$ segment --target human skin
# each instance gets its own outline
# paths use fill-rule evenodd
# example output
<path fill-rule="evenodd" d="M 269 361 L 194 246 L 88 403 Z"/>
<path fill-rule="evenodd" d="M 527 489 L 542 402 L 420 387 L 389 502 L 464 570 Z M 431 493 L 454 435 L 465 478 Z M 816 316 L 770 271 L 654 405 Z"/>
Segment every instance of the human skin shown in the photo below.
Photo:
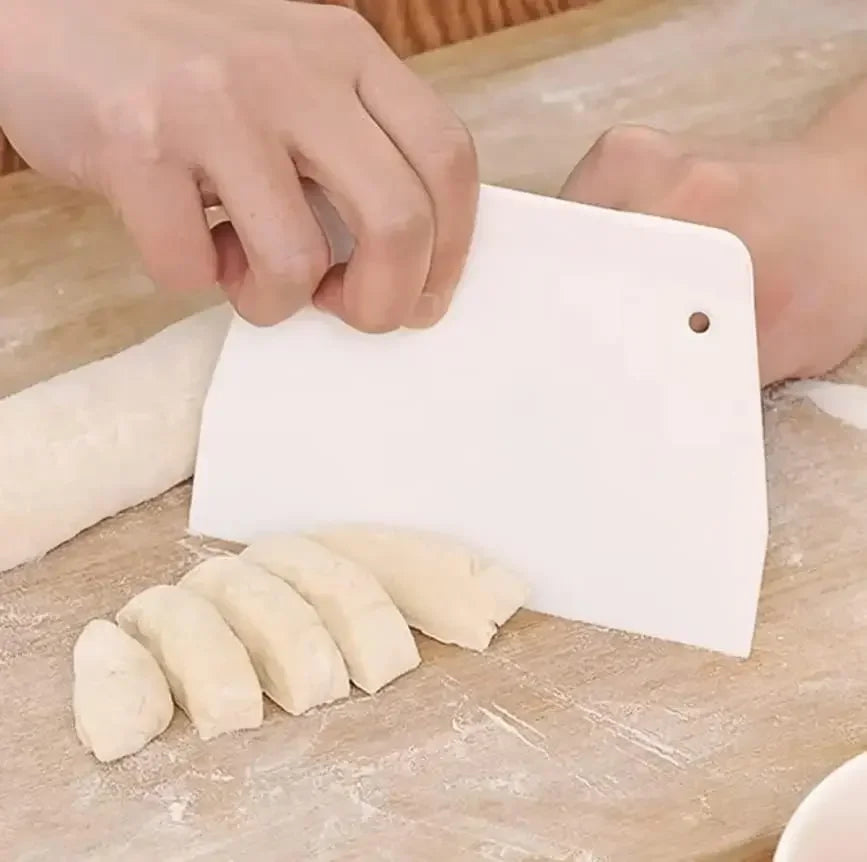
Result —
<path fill-rule="evenodd" d="M 156 282 L 179 289 L 221 283 L 239 312 L 254 323 L 276 323 L 311 301 L 366 332 L 433 324 L 445 314 L 470 243 L 478 190 L 476 159 L 468 133 L 444 104 L 394 56 L 362 18 L 339 7 L 264 0 L 9 0 L 0 19 L 0 123 L 31 165 L 57 180 L 103 193 L 121 214 Z M 602 136 L 571 173 L 561 196 L 597 205 L 645 212 L 729 229 L 745 242 L 754 260 L 761 382 L 822 374 L 847 358 L 867 337 L 867 244 L 860 239 L 867 219 L 867 82 L 862 81 L 829 107 L 799 137 L 746 146 L 689 138 L 639 126 L 618 126 Z M 326 239 L 301 190 L 304 178 L 320 184 L 356 238 L 356 249 L 347 267 L 332 267 Z M 209 232 L 203 207 L 220 201 L 231 219 Z"/>
<path fill-rule="evenodd" d="M 187 289 L 221 284 L 239 313 L 255 324 L 277 323 L 313 300 L 361 331 L 383 332 L 402 325 L 429 326 L 445 313 L 467 252 L 474 223 L 478 186 L 475 152 L 468 132 L 442 101 L 398 59 L 363 18 L 341 7 L 269 0 L 6 0 L 0 20 L 0 125 L 31 167 L 62 183 L 104 194 L 122 218 L 154 280 L 168 288 Z M 357 240 L 347 267 L 332 267 L 327 240 L 302 191 L 302 178 L 322 187 Z M 231 220 L 209 230 L 204 209 L 221 202 Z"/>
<path fill-rule="evenodd" d="M 847 359 L 867 337 L 867 82 L 863 80 L 827 108 L 798 137 L 745 146 L 695 139 L 640 126 L 618 126 L 602 136 L 572 171 L 561 193 L 561 197 L 596 205 L 657 215 L 726 229 L 738 236 L 749 248 L 754 266 L 760 371 L 763 384 L 823 374 Z"/>

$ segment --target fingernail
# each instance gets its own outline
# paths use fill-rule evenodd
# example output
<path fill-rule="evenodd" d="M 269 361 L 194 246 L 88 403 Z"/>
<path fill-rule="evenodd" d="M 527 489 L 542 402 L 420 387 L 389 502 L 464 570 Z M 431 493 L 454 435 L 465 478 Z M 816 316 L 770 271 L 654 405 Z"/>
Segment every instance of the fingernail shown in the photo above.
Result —
<path fill-rule="evenodd" d="M 437 294 L 431 293 L 422 293 L 418 300 L 410 320 L 407 326 L 421 328 L 431 326 L 441 318 L 443 310 L 443 298 Z"/>

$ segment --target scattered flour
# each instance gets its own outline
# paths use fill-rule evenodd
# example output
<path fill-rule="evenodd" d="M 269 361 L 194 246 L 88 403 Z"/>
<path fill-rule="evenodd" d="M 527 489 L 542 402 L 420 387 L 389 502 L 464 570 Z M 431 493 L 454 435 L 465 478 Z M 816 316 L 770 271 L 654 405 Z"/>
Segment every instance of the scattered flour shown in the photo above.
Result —
<path fill-rule="evenodd" d="M 168 806 L 169 817 L 173 823 L 183 823 L 184 815 L 189 804 L 189 798 L 184 798 L 178 800 L 172 801 Z"/>
<path fill-rule="evenodd" d="M 853 427 L 867 431 L 867 387 L 854 384 L 847 384 L 824 381 L 800 381 L 787 386 L 788 394 L 807 398 L 818 408 L 829 415 Z"/>
<path fill-rule="evenodd" d="M 801 567 L 803 564 L 803 552 L 799 551 L 793 551 L 789 556 L 786 561 L 787 565 L 797 567 Z"/>
<path fill-rule="evenodd" d="M 54 615 L 43 613 L 23 613 L 8 605 L 0 605 L 0 627 L 13 627 L 19 630 L 35 628 L 48 621 L 53 621 L 58 618 Z"/>

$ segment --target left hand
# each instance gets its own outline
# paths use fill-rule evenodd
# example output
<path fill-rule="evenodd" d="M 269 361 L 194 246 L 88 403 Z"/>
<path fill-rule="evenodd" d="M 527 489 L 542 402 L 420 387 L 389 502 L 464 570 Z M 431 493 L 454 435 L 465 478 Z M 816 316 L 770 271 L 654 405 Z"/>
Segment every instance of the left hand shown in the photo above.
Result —
<path fill-rule="evenodd" d="M 841 152 L 814 146 L 808 139 L 735 148 L 706 142 L 698 143 L 641 126 L 621 126 L 604 134 L 573 170 L 560 194 L 563 198 L 614 209 L 629 210 L 726 229 L 739 237 L 749 248 L 754 265 L 760 372 L 763 385 L 789 378 L 820 375 L 839 364 L 860 346 L 867 335 L 867 242 L 863 241 L 867 218 L 867 179 L 863 165 Z"/>

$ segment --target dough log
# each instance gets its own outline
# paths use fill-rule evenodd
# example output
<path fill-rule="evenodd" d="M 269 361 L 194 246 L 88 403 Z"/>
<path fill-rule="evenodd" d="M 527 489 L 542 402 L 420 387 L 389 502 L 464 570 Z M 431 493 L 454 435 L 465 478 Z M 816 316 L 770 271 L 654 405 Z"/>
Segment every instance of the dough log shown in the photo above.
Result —
<path fill-rule="evenodd" d="M 261 566 L 288 583 L 314 607 L 339 647 L 348 667 L 351 680 L 363 691 L 372 694 L 388 683 L 419 665 L 420 657 L 409 627 L 388 594 L 372 574 L 353 561 L 304 536 L 284 534 L 262 536 L 239 555 Z"/>
<path fill-rule="evenodd" d="M 168 684 L 157 662 L 144 646 L 109 621 L 99 619 L 90 621 L 79 636 L 73 650 L 73 708 L 76 733 L 84 746 L 100 761 L 109 762 L 137 752 L 166 729 L 172 719 L 174 708 Z"/>
<path fill-rule="evenodd" d="M 179 586 L 198 594 L 213 604 L 246 648 L 265 694 L 288 713 L 298 715 L 313 707 L 349 696 L 349 679 L 341 653 L 316 612 L 291 586 L 250 562 L 231 556 L 211 558 L 198 565 L 180 580 Z"/>
<path fill-rule="evenodd" d="M 118 625 L 148 648 L 164 672 L 175 700 L 192 721 L 202 739 L 206 740 L 227 732 L 260 727 L 263 719 L 263 703 L 259 683 L 246 650 L 212 604 L 193 592 L 176 586 L 159 585 L 147 589 L 133 598 L 117 614 Z"/>
<path fill-rule="evenodd" d="M 218 306 L 178 322 L 145 341 L 114 356 L 70 371 L 0 400 L 0 537 L 0 572 L 40 556 L 99 521 L 160 494 L 192 476 L 203 401 L 232 315 L 228 306 Z"/>
<path fill-rule="evenodd" d="M 322 531 L 314 537 L 328 548 L 355 561 L 375 575 L 411 626 L 440 641 L 479 651 L 486 649 L 498 628 L 524 604 L 528 597 L 528 587 L 515 573 L 449 540 L 417 531 L 349 526 Z"/>

